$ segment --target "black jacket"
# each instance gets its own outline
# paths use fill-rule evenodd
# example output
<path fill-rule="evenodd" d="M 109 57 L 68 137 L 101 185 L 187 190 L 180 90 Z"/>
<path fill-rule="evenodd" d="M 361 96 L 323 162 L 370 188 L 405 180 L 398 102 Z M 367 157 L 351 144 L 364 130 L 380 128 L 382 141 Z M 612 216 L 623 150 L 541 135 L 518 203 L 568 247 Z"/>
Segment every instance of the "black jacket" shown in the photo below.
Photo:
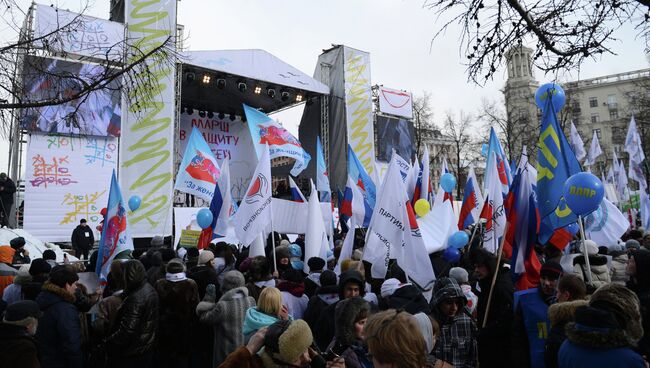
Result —
<path fill-rule="evenodd" d="M 40 359 L 42 366 L 50 368 L 81 368 L 83 364 L 81 345 L 81 330 L 79 312 L 73 304 L 75 300 L 74 295 L 62 288 L 50 283 L 46 282 L 36 300 L 43 314 L 39 321 L 36 337 L 38 342 Z"/>
<path fill-rule="evenodd" d="M 413 285 L 406 285 L 397 289 L 388 299 L 388 307 L 394 309 L 400 309 L 412 314 L 416 314 L 422 312 L 428 314 L 430 310 L 429 308 L 429 304 L 417 287 Z"/>
<path fill-rule="evenodd" d="M 199 299 L 202 300 L 205 295 L 206 291 L 206 287 L 210 284 L 214 284 L 216 287 L 217 295 L 215 300 L 219 300 L 221 295 L 220 290 L 220 286 L 218 282 L 217 274 L 214 268 L 210 266 L 203 265 L 199 265 L 189 269 L 188 274 L 187 272 L 187 277 L 195 281 L 197 286 L 199 295 Z"/>
<path fill-rule="evenodd" d="M 140 355 L 153 351 L 156 347 L 159 316 L 159 301 L 157 293 L 151 285 L 147 283 L 144 266 L 139 261 L 129 260 L 123 264 L 123 269 L 126 285 L 123 296 L 124 300 L 118 311 L 110 333 L 106 340 L 108 353 L 116 358 L 121 358 Z"/>
<path fill-rule="evenodd" d="M 10 367 L 36 368 L 40 367 L 37 351 L 36 342 L 34 338 L 28 335 L 25 327 L 0 323 L 0 362 L 2 362 L 3 366 Z"/>
<path fill-rule="evenodd" d="M 93 248 L 94 242 L 94 235 L 92 229 L 88 226 L 78 225 L 74 230 L 71 237 L 72 249 L 89 250 Z"/>
<path fill-rule="evenodd" d="M 509 351 L 511 338 L 513 316 L 513 299 L 514 289 L 511 277 L 508 269 L 501 268 L 497 277 L 494 288 L 486 326 L 482 328 L 487 306 L 488 296 L 492 280 L 492 275 L 484 279 L 479 281 L 481 291 L 478 295 L 477 316 L 478 317 L 477 324 L 479 329 L 478 340 L 478 356 L 481 367 L 509 367 L 511 362 L 503 357 L 503 351 Z"/>
<path fill-rule="evenodd" d="M 0 187 L 3 187 L 4 189 L 0 191 L 0 199 L 5 207 L 6 212 L 8 213 L 12 204 L 13 206 L 14 198 L 14 194 L 16 191 L 16 187 L 13 181 L 8 177 L 4 183 L 0 183 Z M 0 210 L 2 209 L 0 206 Z"/>

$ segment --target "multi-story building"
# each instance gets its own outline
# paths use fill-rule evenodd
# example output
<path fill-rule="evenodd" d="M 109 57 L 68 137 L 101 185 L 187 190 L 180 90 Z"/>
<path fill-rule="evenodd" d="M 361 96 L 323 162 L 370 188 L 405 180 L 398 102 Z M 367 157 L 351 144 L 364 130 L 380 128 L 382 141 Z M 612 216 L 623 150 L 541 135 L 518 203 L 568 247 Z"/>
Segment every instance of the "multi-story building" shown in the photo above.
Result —
<path fill-rule="evenodd" d="M 425 128 L 419 130 L 421 142 L 421 150 L 423 152 L 425 146 L 429 149 L 430 174 L 430 179 L 433 184 L 439 183 L 443 158 L 447 159 L 448 166 L 451 171 L 455 172 L 457 167 L 456 150 L 455 144 L 453 139 L 441 133 L 441 131 L 437 129 L 431 129 Z M 421 152 L 418 157 L 420 159 Z"/>
<path fill-rule="evenodd" d="M 646 106 L 650 99 L 650 68 L 587 79 L 561 83 L 567 98 L 565 106 L 559 114 L 560 122 L 568 138 L 571 120 L 575 124 L 588 152 L 594 131 L 598 137 L 603 153 L 591 169 L 596 175 L 604 174 L 611 164 L 613 152 L 627 165 L 628 156 L 623 149 L 627 129 L 630 119 L 634 115 L 647 151 L 646 143 L 650 129 L 650 108 Z M 539 84 L 532 73 L 531 62 L 532 50 L 525 47 L 511 49 L 507 54 L 508 60 L 508 77 L 504 90 L 507 115 L 510 122 L 528 134 L 521 136 L 521 141 L 536 142 L 539 133 L 540 111 L 536 106 L 534 95 Z M 531 160 L 535 161 L 535 155 L 531 155 Z M 529 148 L 536 146 L 528 144 Z M 535 124 L 530 124 L 531 119 Z"/>

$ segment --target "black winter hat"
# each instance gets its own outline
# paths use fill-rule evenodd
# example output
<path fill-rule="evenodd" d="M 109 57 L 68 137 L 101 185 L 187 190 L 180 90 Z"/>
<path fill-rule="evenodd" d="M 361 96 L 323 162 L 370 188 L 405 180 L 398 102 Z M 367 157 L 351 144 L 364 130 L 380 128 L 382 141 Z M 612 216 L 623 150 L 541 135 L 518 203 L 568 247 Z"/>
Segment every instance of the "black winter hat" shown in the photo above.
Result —
<path fill-rule="evenodd" d="M 17 322 L 21 322 L 26 319 L 30 317 L 35 318 L 40 318 L 42 314 L 38 305 L 35 301 L 29 300 L 22 300 L 11 304 L 6 308 L 3 320 L 11 324 Z"/>
<path fill-rule="evenodd" d="M 555 280 L 559 279 L 563 272 L 562 266 L 558 263 L 554 261 L 547 261 L 542 267 L 540 272 L 540 276 Z"/>
<path fill-rule="evenodd" d="M 44 251 L 42 255 L 42 258 L 46 260 L 56 260 L 56 254 L 53 250 L 49 249 L 48 249 Z"/>
<path fill-rule="evenodd" d="M 186 271 L 184 270 L 186 270 L 184 265 L 180 259 L 173 259 L 168 262 L 168 263 L 166 267 L 166 272 L 172 274 L 181 273 Z"/>
<path fill-rule="evenodd" d="M 321 286 L 322 287 L 329 286 L 333 286 L 337 285 L 337 274 L 330 270 L 326 270 L 321 273 L 319 279 Z"/>
<path fill-rule="evenodd" d="M 22 237 L 15 237 L 17 238 L 13 238 L 10 242 L 10 246 L 14 249 L 19 249 L 25 245 L 26 243 L 25 239 Z"/>
<path fill-rule="evenodd" d="M 575 314 L 575 322 L 578 327 L 586 327 L 602 329 L 620 329 L 621 327 L 612 313 L 605 310 L 587 306 L 583 306 L 576 309 Z"/>
<path fill-rule="evenodd" d="M 51 266 L 45 259 L 41 258 L 38 258 L 33 260 L 30 266 L 29 271 L 30 275 L 34 276 L 40 274 L 48 274 L 51 270 Z"/>
<path fill-rule="evenodd" d="M 168 262 L 174 258 L 176 258 L 176 254 L 173 249 L 168 248 L 164 248 L 160 250 L 160 251 L 162 258 L 163 263 L 167 263 Z"/>
<path fill-rule="evenodd" d="M 326 263 L 322 258 L 318 257 L 312 257 L 308 260 L 307 265 L 308 265 L 311 272 L 320 271 L 322 271 L 326 264 Z"/>

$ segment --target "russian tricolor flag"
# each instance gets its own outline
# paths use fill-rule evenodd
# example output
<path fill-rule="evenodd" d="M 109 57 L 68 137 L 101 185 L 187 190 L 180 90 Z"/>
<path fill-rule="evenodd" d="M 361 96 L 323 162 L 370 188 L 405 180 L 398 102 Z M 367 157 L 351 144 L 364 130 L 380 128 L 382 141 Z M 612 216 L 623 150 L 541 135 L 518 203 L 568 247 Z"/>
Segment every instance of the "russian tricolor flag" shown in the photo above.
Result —
<path fill-rule="evenodd" d="M 462 230 L 477 222 L 483 202 L 483 197 L 475 175 L 474 168 L 470 167 L 466 184 L 464 190 L 463 199 L 459 217 L 458 228 Z"/>
<path fill-rule="evenodd" d="M 306 202 L 306 200 L 304 196 L 293 179 L 289 176 L 289 181 L 290 191 L 292 199 L 291 200 L 295 202 L 299 202 L 302 203 Z"/>

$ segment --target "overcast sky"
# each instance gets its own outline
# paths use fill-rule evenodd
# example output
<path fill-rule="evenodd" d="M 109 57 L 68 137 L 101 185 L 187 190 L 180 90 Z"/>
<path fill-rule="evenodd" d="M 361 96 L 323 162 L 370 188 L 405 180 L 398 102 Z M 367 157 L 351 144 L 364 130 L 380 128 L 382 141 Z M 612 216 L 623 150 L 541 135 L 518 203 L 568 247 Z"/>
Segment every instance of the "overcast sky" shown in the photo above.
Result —
<path fill-rule="evenodd" d="M 459 29 L 451 28 L 445 36 L 431 42 L 436 29 L 435 13 L 422 7 L 423 1 L 375 0 L 339 0 L 317 1 L 282 0 L 267 1 L 259 0 L 181 0 L 178 5 L 178 22 L 186 27 L 186 47 L 193 50 L 232 49 L 264 49 L 309 75 L 313 74 L 318 55 L 332 44 L 343 44 L 371 53 L 371 82 L 420 94 L 425 90 L 431 92 L 435 120 L 439 121 L 447 110 L 475 112 L 480 106 L 482 98 L 502 101 L 501 89 L 505 81 L 505 67 L 498 73 L 494 80 L 481 87 L 468 83 L 463 60 L 459 54 Z M 649 66 L 643 52 L 644 45 L 631 26 L 616 34 L 622 39 L 613 45 L 619 56 L 607 56 L 598 61 L 585 63 L 579 73 L 575 72 L 562 78 L 569 81 L 645 68 Z M 302 110 L 301 106 L 275 115 L 296 135 Z M 109 0 L 95 0 L 88 14 L 104 18 L 108 17 Z M 60 7 L 76 11 L 85 0 L 59 1 Z M 0 169 L 6 169 L 6 149 L 0 149 Z M 536 77 L 541 82 L 552 80 L 554 76 L 545 76 L 537 70 Z"/>

